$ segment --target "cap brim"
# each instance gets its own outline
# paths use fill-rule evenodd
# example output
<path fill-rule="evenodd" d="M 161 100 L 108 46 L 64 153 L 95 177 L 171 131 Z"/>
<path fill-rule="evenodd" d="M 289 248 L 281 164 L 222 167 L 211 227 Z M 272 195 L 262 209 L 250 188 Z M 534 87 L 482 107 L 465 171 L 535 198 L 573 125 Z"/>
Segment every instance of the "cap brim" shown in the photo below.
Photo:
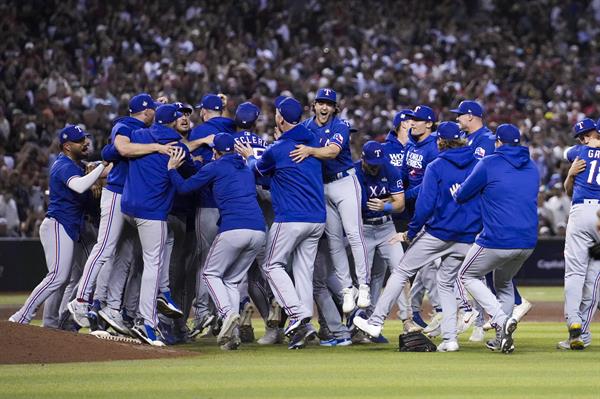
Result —
<path fill-rule="evenodd" d="M 368 165 L 377 166 L 383 165 L 386 161 L 385 158 L 379 158 L 368 160 L 370 159 L 363 158 L 364 160 Z"/>
<path fill-rule="evenodd" d="M 573 135 L 573 137 L 577 138 L 577 137 L 590 131 L 594 131 L 598 129 L 595 128 L 588 128 L 590 129 L 583 130 L 579 132 L 575 132 Z"/>
<path fill-rule="evenodd" d="M 313 101 L 318 102 L 326 102 L 330 103 L 335 104 L 338 102 L 327 98 L 318 97 Z"/>
<path fill-rule="evenodd" d="M 453 109 L 449 111 L 452 113 L 459 114 L 459 115 L 466 114 L 458 109 Z"/>
<path fill-rule="evenodd" d="M 189 113 L 193 113 L 193 107 L 189 106 L 190 107 L 186 106 L 184 106 L 178 109 L 180 110 L 177 111 L 182 112 L 187 111 Z"/>

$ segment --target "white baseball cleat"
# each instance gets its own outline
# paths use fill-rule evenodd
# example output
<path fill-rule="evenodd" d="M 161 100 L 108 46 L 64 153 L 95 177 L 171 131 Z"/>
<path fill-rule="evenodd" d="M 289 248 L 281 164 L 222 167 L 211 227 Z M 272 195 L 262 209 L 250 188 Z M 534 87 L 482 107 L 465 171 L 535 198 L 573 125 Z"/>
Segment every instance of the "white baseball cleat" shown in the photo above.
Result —
<path fill-rule="evenodd" d="M 343 304 L 342 309 L 345 314 L 349 314 L 355 309 L 356 305 L 356 297 L 358 293 L 356 287 L 349 287 L 342 289 L 343 299 Z"/>
<path fill-rule="evenodd" d="M 475 326 L 473 330 L 471 336 L 469 337 L 469 341 L 474 342 L 483 342 L 485 338 L 485 332 L 483 328 Z"/>
<path fill-rule="evenodd" d="M 459 351 L 459 345 L 457 341 L 453 340 L 447 340 L 449 341 L 444 340 L 437 348 L 438 353 L 439 352 L 454 352 Z"/>
<path fill-rule="evenodd" d="M 90 327 L 89 319 L 86 316 L 89 310 L 89 304 L 86 302 L 80 302 L 76 299 L 75 299 L 68 303 L 67 308 L 71 313 L 75 321 L 79 326 L 84 327 Z"/>
<path fill-rule="evenodd" d="M 107 306 L 102 309 L 98 311 L 98 315 L 105 321 L 117 332 L 126 335 L 130 335 L 130 331 L 125 325 L 120 311 L 111 308 Z"/>
<path fill-rule="evenodd" d="M 15 315 L 13 315 L 9 317 L 8 321 L 12 323 L 18 323 L 17 319 L 13 316 Z"/>
<path fill-rule="evenodd" d="M 283 329 L 277 327 L 273 328 L 269 327 L 266 327 L 264 336 L 257 340 L 258 345 L 266 345 L 279 344 L 283 343 L 284 338 Z"/>
<path fill-rule="evenodd" d="M 459 314 L 457 318 L 457 334 L 461 334 L 470 328 L 475 321 L 479 315 L 478 311 L 474 309 L 470 309 L 472 310 L 458 312 Z"/>
<path fill-rule="evenodd" d="M 531 310 L 533 306 L 529 301 L 524 298 L 522 298 L 522 303 L 519 305 L 514 306 L 512 316 L 517 322 L 520 322 L 525 315 Z"/>
<path fill-rule="evenodd" d="M 239 325 L 240 317 L 239 313 L 235 312 L 232 312 L 224 319 L 222 328 L 218 335 L 217 340 L 217 345 L 223 345 L 232 339 L 235 328 Z"/>
<path fill-rule="evenodd" d="M 435 332 L 435 331 L 440 329 L 443 316 L 442 312 L 436 312 L 433 316 L 431 320 L 428 324 L 427 327 L 424 328 L 423 332 L 426 334 L 430 334 Z M 434 336 L 440 335 L 439 334 L 439 333 L 435 335 Z"/>
<path fill-rule="evenodd" d="M 369 285 L 364 284 L 360 284 L 359 286 L 357 304 L 358 307 L 363 309 L 369 307 L 371 303 L 370 294 L 370 289 Z"/>
<path fill-rule="evenodd" d="M 370 336 L 376 338 L 380 335 L 382 330 L 382 326 L 373 325 L 369 323 L 367 319 L 361 318 L 363 317 L 356 315 L 353 320 L 353 324 L 360 330 Z"/>

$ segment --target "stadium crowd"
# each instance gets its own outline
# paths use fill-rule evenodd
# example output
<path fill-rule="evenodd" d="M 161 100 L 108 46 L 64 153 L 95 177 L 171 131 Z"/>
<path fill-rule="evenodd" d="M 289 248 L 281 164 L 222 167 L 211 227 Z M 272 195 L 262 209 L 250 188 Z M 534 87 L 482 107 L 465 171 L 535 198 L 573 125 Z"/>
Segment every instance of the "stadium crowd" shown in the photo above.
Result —
<path fill-rule="evenodd" d="M 0 236 L 35 236 L 44 215 L 49 166 L 59 151 L 55 133 L 67 123 L 81 123 L 91 135 L 96 158 L 107 139 L 114 117 L 127 114 L 129 96 L 142 91 L 195 104 L 206 92 L 226 93 L 230 114 L 240 102 L 250 100 L 262 109 L 256 132 L 268 138 L 272 135 L 273 97 L 290 93 L 308 107 L 318 87 L 331 86 L 338 92 L 341 115 L 358 131 L 352 135 L 354 151 L 369 139 L 383 140 L 397 110 L 427 103 L 444 119 L 455 119 L 449 111 L 465 98 L 479 100 L 486 109 L 485 121 L 492 130 L 503 121 L 516 124 L 524 134 L 542 179 L 539 199 L 540 235 L 563 235 L 570 203 L 561 185 L 568 169 L 562 153 L 571 143 L 571 126 L 585 116 L 599 117 L 600 85 L 597 57 L 600 14 L 600 0 L 580 1 L 535 0 L 524 2 L 477 0 L 428 2 L 362 1 L 269 1 L 263 0 L 146 2 L 135 0 L 114 3 L 95 0 L 22 0 L 19 7 L 0 3 L 0 122 Z"/>

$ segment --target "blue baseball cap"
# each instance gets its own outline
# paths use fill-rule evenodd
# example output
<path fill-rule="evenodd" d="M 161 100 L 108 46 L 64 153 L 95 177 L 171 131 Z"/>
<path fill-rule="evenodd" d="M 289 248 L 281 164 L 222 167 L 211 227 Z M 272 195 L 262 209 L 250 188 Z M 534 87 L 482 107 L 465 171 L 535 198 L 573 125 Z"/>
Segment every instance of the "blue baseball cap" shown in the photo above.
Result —
<path fill-rule="evenodd" d="M 408 117 L 413 114 L 412 110 L 408 109 L 404 109 L 395 114 L 395 115 L 393 119 L 393 125 L 395 129 L 397 129 L 401 122 L 411 119 Z"/>
<path fill-rule="evenodd" d="M 320 88 L 317 92 L 317 93 L 315 97 L 315 101 L 325 101 L 335 103 L 337 102 L 337 97 L 336 93 L 333 89 L 327 88 Z"/>
<path fill-rule="evenodd" d="M 519 130 L 515 125 L 511 124 L 501 124 L 496 130 L 496 139 L 504 143 L 519 143 L 521 134 Z"/>
<path fill-rule="evenodd" d="M 236 125 L 240 127 L 245 128 L 252 126 L 257 119 L 260 113 L 259 107 L 250 102 L 244 102 L 237 107 L 235 115 L 235 119 Z"/>
<path fill-rule="evenodd" d="M 158 106 L 162 105 L 160 103 L 156 103 L 150 95 L 146 93 L 140 93 L 131 98 L 129 102 L 129 110 L 130 114 L 136 114 L 143 111 L 147 109 L 151 109 L 155 110 Z"/>
<path fill-rule="evenodd" d="M 87 135 L 79 126 L 73 125 L 66 125 L 59 133 L 59 140 L 61 145 L 67 142 L 79 142 L 83 140 Z"/>
<path fill-rule="evenodd" d="M 228 133 L 219 133 L 214 136 L 213 143 L 209 146 L 220 152 L 230 152 L 234 150 L 235 141 L 232 135 Z"/>
<path fill-rule="evenodd" d="M 372 165 L 380 165 L 385 164 L 386 160 L 383 146 L 379 142 L 373 141 L 368 141 L 363 145 L 362 154 L 362 158 L 367 164 Z"/>
<path fill-rule="evenodd" d="M 193 108 L 191 105 L 184 103 L 180 102 L 176 102 L 172 104 L 177 107 L 177 111 L 181 112 L 193 113 Z"/>
<path fill-rule="evenodd" d="M 282 101 L 288 98 L 287 96 L 281 95 L 277 97 L 276 97 L 273 103 L 274 103 L 275 108 L 278 108 Z"/>
<path fill-rule="evenodd" d="M 277 109 L 280 113 L 285 121 L 291 124 L 297 124 L 299 123 L 303 113 L 303 108 L 301 104 L 295 99 L 291 97 L 282 100 Z"/>
<path fill-rule="evenodd" d="M 470 100 L 464 100 L 459 104 L 458 108 L 450 110 L 450 112 L 455 113 L 461 115 L 466 114 L 470 114 L 479 117 L 483 117 L 483 108 L 478 102 Z"/>
<path fill-rule="evenodd" d="M 447 121 L 440 123 L 437 129 L 437 137 L 439 138 L 451 140 L 458 139 L 462 137 L 462 133 L 458 124 L 454 122 L 450 121 Z"/>
<path fill-rule="evenodd" d="M 223 109 L 223 103 L 221 99 L 218 95 L 214 94 L 208 94 L 204 96 L 199 104 L 197 104 L 196 108 L 220 111 Z"/>
<path fill-rule="evenodd" d="M 591 130 L 595 130 L 597 127 L 597 125 L 592 119 L 588 118 L 584 118 L 576 123 L 573 127 L 574 134 L 573 135 L 574 137 L 578 137 L 579 135 Z"/>
<path fill-rule="evenodd" d="M 163 124 L 167 124 L 172 122 L 184 115 L 178 111 L 178 107 L 174 104 L 165 104 L 160 106 L 156 109 L 155 118 L 156 123 Z"/>
<path fill-rule="evenodd" d="M 408 115 L 410 119 L 419 120 L 430 122 L 436 122 L 436 117 L 434 111 L 429 107 L 425 105 L 419 105 Z"/>

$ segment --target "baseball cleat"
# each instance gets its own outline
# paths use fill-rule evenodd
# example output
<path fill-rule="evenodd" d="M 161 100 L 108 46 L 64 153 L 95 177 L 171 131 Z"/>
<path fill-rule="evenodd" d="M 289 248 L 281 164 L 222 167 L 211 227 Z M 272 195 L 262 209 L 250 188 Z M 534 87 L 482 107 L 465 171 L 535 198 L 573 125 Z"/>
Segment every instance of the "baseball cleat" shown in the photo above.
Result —
<path fill-rule="evenodd" d="M 82 327 L 90 327 L 90 323 L 88 318 L 86 316 L 89 310 L 89 304 L 86 302 L 81 302 L 76 299 L 74 299 L 67 304 L 67 308 L 71 313 L 76 323 Z"/>
<path fill-rule="evenodd" d="M 485 338 L 485 332 L 482 327 L 477 327 L 477 326 L 473 328 L 473 330 L 471 336 L 469 337 L 469 341 L 474 342 L 483 342 Z"/>
<path fill-rule="evenodd" d="M 353 324 L 360 330 L 371 337 L 376 338 L 380 335 L 382 330 L 382 326 L 374 325 L 370 324 L 366 318 L 365 320 L 362 316 L 358 315 L 354 317 Z"/>
<path fill-rule="evenodd" d="M 338 341 L 334 338 L 330 338 L 332 339 L 322 340 L 320 340 L 319 343 L 320 346 L 328 347 L 332 347 L 336 346 L 337 342 Z"/>
<path fill-rule="evenodd" d="M 273 328 L 269 327 L 265 327 L 265 335 L 256 341 L 260 345 L 266 345 L 279 344 L 283 343 L 284 337 L 283 330 L 277 327 Z"/>
<path fill-rule="evenodd" d="M 170 318 L 179 318 L 183 316 L 183 312 L 179 308 L 173 301 L 169 291 L 165 291 L 160 293 L 157 298 L 157 308 L 160 313 Z"/>
<path fill-rule="evenodd" d="M 459 351 L 459 345 L 457 341 L 453 340 L 444 340 L 439 346 L 438 344 L 437 351 L 440 352 L 454 352 Z"/>
<path fill-rule="evenodd" d="M 582 350 L 585 348 L 583 340 L 581 337 L 582 331 L 582 327 L 581 323 L 571 323 L 568 328 L 569 334 L 569 345 L 570 349 L 575 350 Z"/>
<path fill-rule="evenodd" d="M 348 287 L 343 289 L 342 288 L 343 302 L 342 309 L 345 314 L 351 313 L 355 309 L 356 305 L 356 299 L 358 292 L 355 287 Z"/>
<path fill-rule="evenodd" d="M 360 284 L 359 286 L 357 302 L 356 304 L 359 308 L 363 309 L 368 307 L 371 305 L 370 292 L 370 288 L 368 285 L 364 284 Z"/>
<path fill-rule="evenodd" d="M 427 326 L 423 329 L 423 333 L 428 334 L 434 333 L 435 331 L 440 329 L 441 325 L 441 321 L 444 315 L 440 312 L 436 312 Z M 439 335 L 439 333 L 435 335 L 435 336 Z"/>
<path fill-rule="evenodd" d="M 532 308 L 533 306 L 529 301 L 524 298 L 522 298 L 522 303 L 519 305 L 514 306 L 512 316 L 517 322 L 520 322 L 527 314 Z"/>
<path fill-rule="evenodd" d="M 117 332 L 126 335 L 130 335 L 130 330 L 125 326 L 123 318 L 121 312 L 113 309 L 109 307 L 106 307 L 98 311 L 98 315 L 111 327 Z"/>
<path fill-rule="evenodd" d="M 423 327 L 422 327 L 418 325 L 411 319 L 405 319 L 407 320 L 403 320 L 403 332 L 406 333 L 414 332 L 418 332 L 423 330 Z"/>
<path fill-rule="evenodd" d="M 240 317 L 239 313 L 235 312 L 231 312 L 223 321 L 223 325 L 218 335 L 217 340 L 217 344 L 222 345 L 231 340 L 232 339 L 235 328 L 239 326 Z"/>
<path fill-rule="evenodd" d="M 517 328 L 517 322 L 516 318 L 511 317 L 507 319 L 502 328 L 500 338 L 500 348 L 502 352 L 507 354 L 513 352 L 514 348 L 512 335 Z"/>
<path fill-rule="evenodd" d="M 301 349 L 305 347 L 307 342 L 315 338 L 316 336 L 316 331 L 310 322 L 303 324 L 298 328 L 290 341 L 289 346 L 288 344 L 288 349 Z"/>
<path fill-rule="evenodd" d="M 478 310 L 472 309 L 468 310 L 459 312 L 457 319 L 457 334 L 461 334 L 470 328 L 477 318 L 479 314 Z"/>
<path fill-rule="evenodd" d="M 193 327 L 189 333 L 188 336 L 190 338 L 194 338 L 202 333 L 204 329 L 210 326 L 213 322 L 216 316 L 214 315 L 207 315 L 202 318 L 203 319 L 197 320 L 195 321 Z"/>
<path fill-rule="evenodd" d="M 18 323 L 17 319 L 13 316 L 15 315 L 13 315 L 9 317 L 8 320 L 9 322 L 14 323 Z"/>
<path fill-rule="evenodd" d="M 492 351 L 496 351 L 500 350 L 500 343 L 497 338 L 492 340 L 488 340 L 485 345 L 486 347 Z"/>
<path fill-rule="evenodd" d="M 155 330 L 150 326 L 146 324 L 141 320 L 137 321 L 131 331 L 143 342 L 153 346 L 159 346 L 157 347 L 165 346 L 165 344 L 157 338 Z"/>
<path fill-rule="evenodd" d="M 282 313 L 281 315 L 282 310 L 278 303 L 277 303 L 275 299 L 271 300 L 271 304 L 269 312 L 267 319 L 267 326 L 273 328 L 278 327 L 280 322 L 281 322 L 282 317 Z"/>
<path fill-rule="evenodd" d="M 351 338 L 340 338 L 336 339 L 336 346 L 340 346 L 344 347 L 346 346 L 350 346 L 354 343 L 353 342 Z"/>
<path fill-rule="evenodd" d="M 570 344 L 570 342 L 567 338 L 567 340 L 561 341 L 557 343 L 556 348 L 562 350 L 572 350 Z M 590 344 L 591 343 L 585 343 L 584 341 L 583 348 L 587 348 Z"/>
<path fill-rule="evenodd" d="M 290 319 L 290 320 L 287 327 L 284 331 L 284 335 L 288 337 L 288 338 L 294 336 L 296 332 L 301 326 L 309 323 L 310 322 L 310 318 L 306 317 L 308 318 L 298 319 Z"/>
<path fill-rule="evenodd" d="M 252 316 L 254 309 L 249 299 L 247 299 L 242 302 L 241 306 L 240 331 L 240 338 L 242 343 L 250 343 L 254 342 L 255 338 L 254 331 L 252 324 Z"/>
<path fill-rule="evenodd" d="M 241 339 L 239 337 L 235 336 L 234 337 L 225 343 L 220 346 L 221 351 L 222 350 L 237 350 L 239 347 L 241 343 Z"/>
<path fill-rule="evenodd" d="M 370 340 L 372 343 L 377 344 L 388 344 L 389 342 L 389 340 L 384 336 L 380 334 L 378 337 L 371 337 Z"/>

